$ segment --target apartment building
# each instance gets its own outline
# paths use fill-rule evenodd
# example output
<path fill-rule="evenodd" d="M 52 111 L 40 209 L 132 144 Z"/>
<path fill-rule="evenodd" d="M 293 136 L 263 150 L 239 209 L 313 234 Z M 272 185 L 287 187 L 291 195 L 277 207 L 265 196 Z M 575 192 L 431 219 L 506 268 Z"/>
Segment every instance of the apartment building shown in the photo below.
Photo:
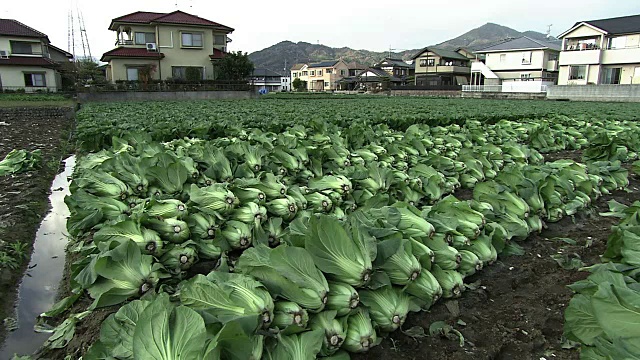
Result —
<path fill-rule="evenodd" d="M 559 36 L 562 40 L 562 50 L 559 57 L 559 85 L 615 84 L 640 84 L 640 15 L 629 16 L 579 22 Z"/>

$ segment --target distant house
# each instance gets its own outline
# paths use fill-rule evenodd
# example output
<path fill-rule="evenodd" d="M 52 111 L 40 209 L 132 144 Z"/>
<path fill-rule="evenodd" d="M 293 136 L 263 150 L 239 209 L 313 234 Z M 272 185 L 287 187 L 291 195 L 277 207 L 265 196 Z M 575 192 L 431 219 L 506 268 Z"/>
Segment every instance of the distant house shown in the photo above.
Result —
<path fill-rule="evenodd" d="M 217 79 L 216 63 L 225 55 L 230 40 L 227 35 L 233 32 L 233 28 L 193 15 L 180 11 L 168 13 L 159 13 L 138 11 L 112 20 L 108 28 L 116 33 L 115 48 L 103 54 L 101 60 L 109 63 L 106 73 L 109 81 L 113 83 L 117 81 L 139 81 L 152 68 L 151 79 L 158 80 L 173 79 L 185 81 L 189 79 Z"/>
<path fill-rule="evenodd" d="M 422 86 L 445 86 L 464 85 L 469 83 L 471 70 L 471 62 L 472 58 L 465 49 L 459 49 L 455 51 L 442 49 L 434 47 L 426 47 L 418 52 L 413 58 L 415 71 L 415 85 Z"/>
<path fill-rule="evenodd" d="M 562 51 L 559 58 L 559 85 L 614 84 L 640 84 L 640 15 L 579 22 L 559 36 L 562 40 Z"/>
<path fill-rule="evenodd" d="M 341 80 L 341 90 L 363 90 L 368 91 L 383 90 L 387 86 L 389 87 L 402 85 L 404 80 L 395 76 L 389 74 L 384 70 L 377 68 L 369 68 L 360 72 L 356 76 L 346 77 Z"/>
<path fill-rule="evenodd" d="M 342 60 L 329 60 L 320 62 L 307 64 L 295 64 L 290 70 L 292 83 L 297 77 L 306 84 L 306 89 L 310 91 L 332 91 L 337 90 L 341 79 L 349 75 L 349 66 Z"/>
<path fill-rule="evenodd" d="M 0 91 L 13 90 L 23 90 L 27 92 L 42 91 L 57 91 L 61 89 L 62 83 L 60 72 L 62 63 L 71 61 L 73 56 L 69 53 L 52 45 L 46 35 L 18 21 L 11 19 L 0 19 Z"/>
<path fill-rule="evenodd" d="M 415 75 L 415 67 L 401 59 L 386 58 L 373 66 L 374 68 L 378 68 L 383 70 L 389 74 L 390 76 L 394 76 L 401 79 L 411 76 Z"/>
<path fill-rule="evenodd" d="M 275 92 L 288 91 L 290 90 L 289 77 L 288 77 L 267 69 L 255 69 L 250 77 L 249 81 L 253 88 L 257 92 L 263 90 L 267 92 Z"/>
<path fill-rule="evenodd" d="M 544 86 L 557 84 L 558 76 L 558 60 L 561 44 L 557 42 L 535 40 L 525 36 L 518 38 L 512 39 L 475 51 L 480 55 L 484 55 L 484 61 L 473 61 L 471 69 L 471 85 L 502 85 L 502 91 L 511 92 L 543 92 Z"/>
<path fill-rule="evenodd" d="M 347 77 L 348 76 L 356 76 L 363 71 L 369 68 L 369 67 L 363 64 L 361 64 L 355 61 L 349 63 L 347 63 L 348 71 Z"/>

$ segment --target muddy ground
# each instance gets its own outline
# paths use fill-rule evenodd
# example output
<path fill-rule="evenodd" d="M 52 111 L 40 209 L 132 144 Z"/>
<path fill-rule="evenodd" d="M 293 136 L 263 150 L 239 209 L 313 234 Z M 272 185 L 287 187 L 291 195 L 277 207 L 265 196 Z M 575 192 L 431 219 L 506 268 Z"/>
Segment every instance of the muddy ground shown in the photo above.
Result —
<path fill-rule="evenodd" d="M 52 181 L 61 167 L 61 158 L 71 150 L 69 138 L 74 123 L 72 108 L 39 108 L 0 108 L 0 161 L 13 149 L 25 149 L 31 151 L 38 149 L 42 151 L 43 159 L 40 169 L 34 170 L 19 174 L 0 177 L 0 251 L 18 262 L 15 266 L 0 266 L 0 329 L 0 344 L 6 333 L 4 318 L 13 317 L 17 288 L 28 264 L 36 231 L 49 206 L 47 199 Z M 14 250 L 17 244 L 22 244 L 21 250 Z"/>
<path fill-rule="evenodd" d="M 397 331 L 368 353 L 351 355 L 353 360 L 430 359 L 459 360 L 478 360 L 491 359 L 502 360 L 579 359 L 578 351 L 574 349 L 563 349 L 563 313 L 573 294 L 566 286 L 586 277 L 588 273 L 563 269 L 550 256 L 557 254 L 577 254 L 586 265 L 598 263 L 600 255 L 604 253 L 611 226 L 616 223 L 617 219 L 598 216 L 600 212 L 608 211 L 607 201 L 613 198 L 627 204 L 640 199 L 640 180 L 630 177 L 629 192 L 619 191 L 596 200 L 592 209 L 573 218 L 567 217 L 557 223 L 546 224 L 546 229 L 540 234 L 535 234 L 518 244 L 526 250 L 524 255 L 501 258 L 497 263 L 466 279 L 465 283 L 474 283 L 475 290 L 468 289 L 460 299 L 439 302 L 428 312 L 409 315 L 404 330 L 419 326 L 428 333 L 429 326 L 435 321 L 444 321 L 452 326 L 464 336 L 465 342 L 462 348 L 457 339 L 452 340 L 437 336 L 414 338 Z M 42 358 L 61 360 L 68 354 L 75 358 L 80 357 L 99 336 L 100 325 L 108 315 L 118 310 L 116 306 L 98 310 L 77 325 L 76 336 L 64 350 L 45 353 Z M 548 162 L 563 158 L 580 160 L 580 152 L 563 152 L 561 156 L 547 155 Z M 73 312 L 81 311 L 91 303 L 87 298 L 74 306 Z M 460 191 L 455 195 L 459 198 L 471 198 L 471 192 Z M 575 245 L 568 244 L 566 239 L 576 240 Z"/>

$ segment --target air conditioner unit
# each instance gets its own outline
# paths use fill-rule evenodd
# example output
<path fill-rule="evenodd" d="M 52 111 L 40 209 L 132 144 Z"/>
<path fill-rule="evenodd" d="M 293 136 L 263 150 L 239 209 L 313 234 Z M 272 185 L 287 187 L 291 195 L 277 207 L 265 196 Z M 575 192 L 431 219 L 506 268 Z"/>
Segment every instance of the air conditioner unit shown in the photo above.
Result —
<path fill-rule="evenodd" d="M 157 51 L 157 48 L 156 43 L 146 43 L 146 49 L 149 51 Z"/>
<path fill-rule="evenodd" d="M 5 50 L 0 50 L 0 58 L 3 59 L 8 59 L 9 57 L 9 51 Z"/>

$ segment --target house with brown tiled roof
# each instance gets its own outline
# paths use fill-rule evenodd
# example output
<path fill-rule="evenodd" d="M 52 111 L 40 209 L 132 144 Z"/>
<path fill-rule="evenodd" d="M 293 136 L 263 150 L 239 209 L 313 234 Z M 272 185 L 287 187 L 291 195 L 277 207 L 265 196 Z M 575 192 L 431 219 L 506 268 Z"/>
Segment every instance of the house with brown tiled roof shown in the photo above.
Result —
<path fill-rule="evenodd" d="M 116 33 L 115 48 L 103 54 L 101 60 L 108 63 L 106 70 L 107 78 L 110 82 L 123 81 L 163 80 L 172 79 L 184 81 L 212 80 L 217 78 L 216 65 L 227 51 L 227 45 L 231 40 L 228 36 L 234 29 L 207 19 L 180 11 L 165 13 L 145 12 L 139 11 L 112 19 L 108 29 Z M 149 74 L 151 79 L 142 79 Z"/>
<path fill-rule="evenodd" d="M 61 63 L 70 61 L 73 56 L 69 53 L 52 45 L 47 35 L 13 19 L 0 19 L 0 91 L 21 91 L 32 92 L 40 90 L 45 91 L 56 91 L 61 89 L 61 77 L 58 71 Z"/>

